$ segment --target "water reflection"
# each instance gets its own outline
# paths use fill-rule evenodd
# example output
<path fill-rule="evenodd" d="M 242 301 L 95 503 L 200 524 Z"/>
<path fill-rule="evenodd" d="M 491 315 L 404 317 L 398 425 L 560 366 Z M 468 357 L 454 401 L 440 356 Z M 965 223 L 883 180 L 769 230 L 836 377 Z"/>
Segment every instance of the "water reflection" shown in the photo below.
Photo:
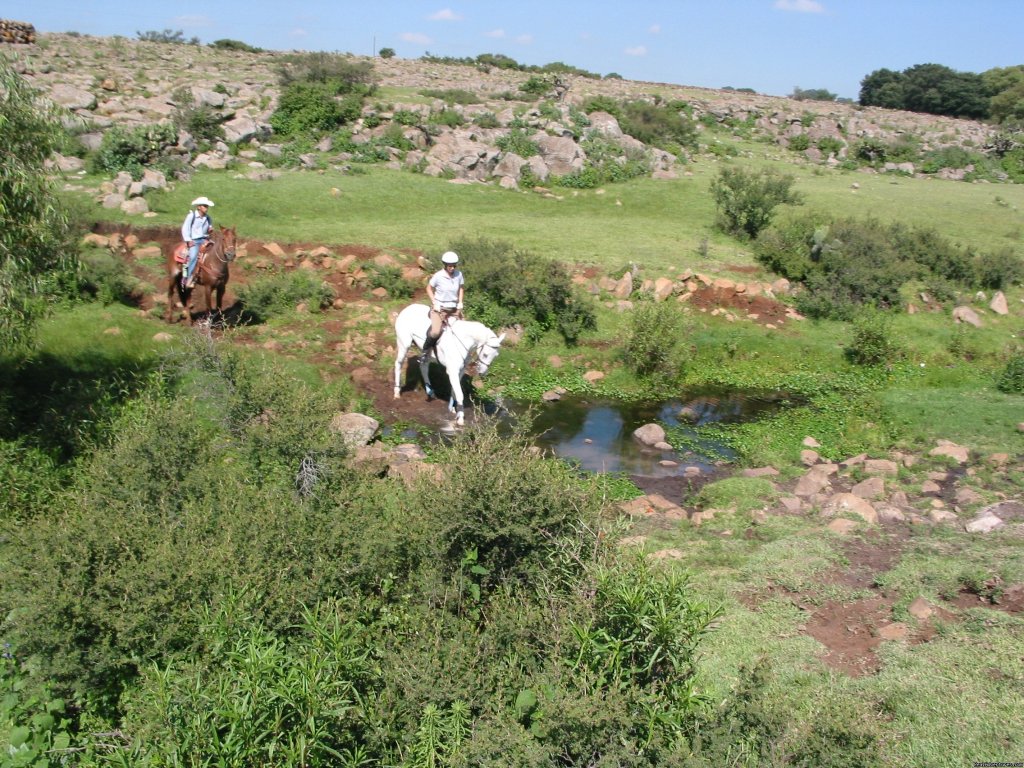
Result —
<path fill-rule="evenodd" d="M 569 397 L 529 408 L 524 404 L 504 403 L 511 416 L 517 418 L 533 413 L 532 431 L 537 445 L 591 472 L 618 472 L 655 477 L 677 476 L 694 466 L 708 473 L 717 460 L 734 458 L 732 452 L 725 445 L 697 437 L 695 427 L 716 422 L 737 422 L 751 418 L 778 405 L 778 398 L 756 397 L 731 393 L 727 395 L 708 394 L 686 399 L 675 399 L 656 404 L 628 403 Z M 687 449 L 663 451 L 644 448 L 633 437 L 633 430 L 653 421 L 667 427 L 681 427 L 691 442 Z"/>

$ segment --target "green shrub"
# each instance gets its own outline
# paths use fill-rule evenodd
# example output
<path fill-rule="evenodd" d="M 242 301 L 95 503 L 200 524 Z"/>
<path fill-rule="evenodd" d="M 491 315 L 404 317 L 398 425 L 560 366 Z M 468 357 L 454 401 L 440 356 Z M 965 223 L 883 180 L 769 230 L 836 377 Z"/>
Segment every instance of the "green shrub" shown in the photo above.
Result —
<path fill-rule="evenodd" d="M 495 142 L 496 146 L 504 152 L 512 153 L 524 158 L 526 158 L 538 155 L 540 151 L 538 146 L 523 129 L 514 128 L 502 136 L 498 137 Z"/>
<path fill-rule="evenodd" d="M 980 288 L 990 290 L 1005 290 L 1012 286 L 1021 284 L 1024 280 L 1024 263 L 1019 254 L 1008 248 L 1004 248 L 993 252 L 983 252 L 976 255 L 973 264 L 973 284 Z"/>
<path fill-rule="evenodd" d="M 238 40 L 230 39 L 219 39 L 210 43 L 210 47 L 221 50 L 236 51 L 240 51 L 252 53 L 260 53 L 263 49 L 253 46 Z"/>
<path fill-rule="evenodd" d="M 297 270 L 287 274 L 255 281 L 239 289 L 239 299 L 243 307 L 243 318 L 249 323 L 262 323 L 273 317 L 292 312 L 299 303 L 306 303 L 312 308 L 321 309 L 331 305 L 334 299 L 334 293 L 330 285 L 304 270 Z"/>
<path fill-rule="evenodd" d="M 177 134 L 173 125 L 167 124 L 138 126 L 130 128 L 115 125 L 104 132 L 100 147 L 90 160 L 90 171 L 100 174 L 115 174 L 126 170 L 135 180 L 141 179 L 144 169 L 151 167 L 160 167 L 165 163 L 168 150 L 177 144 Z"/>
<path fill-rule="evenodd" d="M 818 140 L 817 147 L 825 157 L 832 156 L 838 157 L 841 151 L 846 145 L 841 139 L 829 136 L 825 136 Z"/>
<path fill-rule="evenodd" d="M 467 287 L 466 297 L 467 313 L 494 328 L 522 324 L 528 337 L 538 338 L 548 331 L 557 331 L 568 345 L 576 344 L 582 332 L 596 328 L 596 316 L 588 298 L 580 294 L 573 284 L 570 274 L 562 264 L 514 248 L 510 243 L 481 238 L 460 240 L 452 243 L 451 248 L 465 258 Z"/>
<path fill-rule="evenodd" d="M 631 314 L 629 328 L 623 351 L 625 363 L 640 378 L 653 379 L 658 383 L 667 383 L 678 379 L 683 371 L 683 341 L 687 336 L 687 323 L 677 305 L 663 302 L 643 302 L 636 304 Z"/>
<path fill-rule="evenodd" d="M 390 59 L 396 57 L 396 52 L 393 48 L 385 47 L 381 48 L 378 54 L 382 59 Z"/>
<path fill-rule="evenodd" d="M 362 100 L 360 96 L 351 95 L 339 100 L 336 86 L 330 83 L 312 82 L 292 82 L 284 87 L 280 95 L 277 108 L 270 118 L 270 123 L 275 133 L 285 137 L 306 133 L 315 135 L 335 130 L 340 126 L 357 119 L 361 112 Z"/>
<path fill-rule="evenodd" d="M 382 288 L 387 291 L 388 297 L 394 299 L 407 299 L 412 297 L 416 290 L 417 286 L 402 277 L 401 270 L 397 267 L 382 266 L 371 264 L 368 267 L 368 281 L 371 288 Z"/>
<path fill-rule="evenodd" d="M 1014 394 L 1024 394 L 1024 350 L 1018 349 L 1012 353 L 1003 370 L 999 376 L 996 385 L 998 390 L 1002 392 Z"/>
<path fill-rule="evenodd" d="M 196 106 L 191 91 L 186 88 L 179 88 L 174 92 L 173 97 L 176 106 L 172 119 L 174 126 L 191 134 L 196 141 L 202 146 L 208 146 L 224 138 L 224 131 L 221 122 L 221 116 L 211 107 L 205 104 Z"/>
<path fill-rule="evenodd" d="M 756 238 L 759 232 L 770 224 L 776 208 L 784 204 L 795 205 L 801 203 L 801 197 L 791 190 L 796 178 L 766 169 L 755 173 L 738 167 L 723 167 L 711 185 L 711 192 L 716 204 L 718 215 L 717 225 L 726 233 L 751 239 Z"/>
<path fill-rule="evenodd" d="M 121 690 L 144 666 L 190 646 L 196 635 L 195 609 L 229 586 L 260 596 L 252 611 L 272 628 L 284 628 L 298 618 L 298 605 L 315 603 L 362 581 L 360 545 L 348 546 L 357 529 L 369 523 L 363 512 L 387 516 L 388 502 L 378 493 L 369 508 L 360 481 L 343 468 L 345 449 L 327 429 L 337 401 L 328 391 L 314 391 L 276 368 L 220 351 L 196 338 L 196 351 L 174 367 L 122 413 L 110 430 L 111 444 L 80 463 L 73 486 L 46 515 L 36 516 L 29 525 L 6 525 L 5 577 L 0 594 L 8 618 L 3 631 L 61 695 L 86 695 L 96 706 L 114 706 Z M 316 484 L 301 496 L 295 479 L 308 463 L 316 470 Z M 373 560 L 388 569 L 399 567 L 379 546 Z M 342 497 L 347 501 L 343 516 L 336 505 Z"/>
<path fill-rule="evenodd" d="M 935 173 L 945 168 L 962 169 L 972 164 L 979 165 L 984 163 L 983 157 L 959 147 L 947 147 L 939 149 L 932 150 L 924 154 L 918 169 L 923 173 Z"/>
<path fill-rule="evenodd" d="M 431 112 L 427 120 L 428 126 L 444 126 L 450 128 L 457 128 L 464 124 L 464 119 L 461 113 L 456 110 L 447 108 L 435 112 Z"/>
<path fill-rule="evenodd" d="M 820 227 L 820 216 L 806 215 L 792 218 L 761 231 L 753 244 L 754 255 L 758 262 L 773 272 L 793 281 L 803 282 L 816 267 L 813 258 L 816 239 L 822 239 L 827 231 Z"/>
<path fill-rule="evenodd" d="M 337 95 L 354 93 L 363 96 L 371 96 L 376 89 L 372 63 L 352 61 L 339 54 L 320 52 L 305 52 L 286 55 L 278 71 L 280 83 L 286 87 L 294 83 L 318 83 L 329 86 L 331 91 Z"/>
<path fill-rule="evenodd" d="M 500 123 L 496 115 L 491 112 L 486 112 L 476 116 L 473 120 L 474 124 L 481 128 L 492 129 L 500 127 Z"/>
<path fill-rule="evenodd" d="M 810 137 L 806 134 L 800 134 L 789 139 L 788 148 L 793 151 L 800 152 L 807 150 L 810 146 Z"/>
<path fill-rule="evenodd" d="M 585 113 L 589 114 L 595 112 L 605 112 L 614 116 L 618 119 L 622 113 L 621 103 L 609 96 L 594 96 L 585 101 L 582 108 Z"/>
<path fill-rule="evenodd" d="M 420 124 L 421 118 L 418 113 L 408 110 L 396 110 L 393 114 L 392 121 L 400 125 L 407 126 L 414 126 Z"/>
<path fill-rule="evenodd" d="M 427 548 L 426 562 L 436 563 L 447 575 L 466 573 L 483 595 L 501 585 L 506 586 L 538 576 L 566 540 L 575 540 L 581 519 L 594 523 L 593 515 L 601 508 L 591 487 L 574 480 L 569 465 L 545 460 L 530 449 L 530 439 L 521 426 L 511 434 L 499 432 L 497 422 L 483 422 L 461 434 L 437 457 L 445 468 L 443 479 L 418 485 L 412 518 L 420 521 L 415 529 L 422 531 L 421 545 Z M 566 573 L 579 574 L 586 561 L 561 564 Z"/>
<path fill-rule="evenodd" d="M 604 184 L 620 182 L 647 175 L 651 170 L 651 163 L 646 151 L 639 149 L 624 149 L 617 144 L 599 136 L 593 136 L 580 144 L 588 156 L 584 168 L 579 171 L 564 176 L 551 178 L 551 183 L 564 187 L 580 189 L 592 189 Z"/>
<path fill-rule="evenodd" d="M 625 133 L 648 145 L 664 149 L 679 147 L 695 149 L 697 145 L 697 133 L 694 122 L 679 110 L 670 105 L 658 105 L 643 101 L 629 101 L 622 105 L 619 121 L 620 126 Z"/>
<path fill-rule="evenodd" d="M 891 314 L 871 307 L 865 307 L 853 318 L 853 337 L 845 352 L 846 357 L 854 364 L 868 366 L 889 365 L 901 359 L 904 353 L 904 347 L 895 339 Z"/>
<path fill-rule="evenodd" d="M 550 77 L 533 75 L 520 85 L 520 91 L 531 96 L 541 96 L 549 92 L 552 88 L 552 81 Z"/>
<path fill-rule="evenodd" d="M 164 44 L 181 44 L 200 45 L 199 38 L 194 37 L 187 41 L 185 40 L 183 30 L 172 30 L 167 28 L 161 31 L 151 30 L 143 32 L 136 31 L 137 37 L 140 41 L 161 43 Z"/>

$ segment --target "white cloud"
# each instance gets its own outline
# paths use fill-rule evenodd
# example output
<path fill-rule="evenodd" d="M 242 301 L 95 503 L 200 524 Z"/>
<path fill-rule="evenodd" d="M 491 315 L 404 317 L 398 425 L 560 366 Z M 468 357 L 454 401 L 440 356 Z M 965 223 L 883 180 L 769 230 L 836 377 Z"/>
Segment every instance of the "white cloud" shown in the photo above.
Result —
<path fill-rule="evenodd" d="M 506 34 L 503 29 L 495 29 L 486 33 L 486 36 L 492 38 L 504 38 Z"/>
<path fill-rule="evenodd" d="M 639 46 L 627 47 L 624 51 L 625 54 L 631 56 L 646 56 L 647 52 L 648 52 L 646 46 L 640 45 Z"/>
<path fill-rule="evenodd" d="M 297 38 L 304 38 L 308 33 L 306 29 L 300 28 L 294 28 L 288 33 L 290 37 Z"/>
<path fill-rule="evenodd" d="M 652 24 L 648 30 L 650 34 L 657 35 L 661 33 L 661 26 L 658 24 Z"/>
<path fill-rule="evenodd" d="M 533 42 L 533 36 L 529 34 L 524 34 L 516 37 L 514 42 L 524 45 L 531 45 Z"/>
<path fill-rule="evenodd" d="M 816 0 L 776 0 L 774 6 L 778 10 L 799 12 L 806 13 L 820 13 L 824 12 L 824 6 Z"/>
<path fill-rule="evenodd" d="M 399 37 L 402 41 L 419 45 L 426 45 L 431 43 L 432 39 L 424 34 L 411 32 L 400 33 Z"/>
<path fill-rule="evenodd" d="M 460 21 L 463 17 L 450 9 L 445 8 L 427 17 L 433 21 Z"/>

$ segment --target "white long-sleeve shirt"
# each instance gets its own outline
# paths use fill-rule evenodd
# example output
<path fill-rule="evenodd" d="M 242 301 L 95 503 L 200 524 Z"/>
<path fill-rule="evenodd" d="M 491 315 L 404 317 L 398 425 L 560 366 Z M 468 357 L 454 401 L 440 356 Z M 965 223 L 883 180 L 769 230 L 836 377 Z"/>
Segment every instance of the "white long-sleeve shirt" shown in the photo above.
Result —
<path fill-rule="evenodd" d="M 183 242 L 189 242 L 202 239 L 207 239 L 212 228 L 212 221 L 208 215 L 202 215 L 193 209 L 186 217 L 181 230 Z"/>

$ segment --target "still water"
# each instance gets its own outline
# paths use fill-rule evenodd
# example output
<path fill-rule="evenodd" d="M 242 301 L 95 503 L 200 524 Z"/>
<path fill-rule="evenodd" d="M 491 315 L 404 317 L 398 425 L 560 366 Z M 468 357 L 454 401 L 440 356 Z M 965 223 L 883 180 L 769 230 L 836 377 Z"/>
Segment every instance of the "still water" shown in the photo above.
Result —
<path fill-rule="evenodd" d="M 756 397 L 746 394 L 704 394 L 657 403 L 634 403 L 578 397 L 565 397 L 556 401 L 538 404 L 503 403 L 508 419 L 533 418 L 531 431 L 538 446 L 589 471 L 660 477 L 681 475 L 691 466 L 709 473 L 717 461 L 732 458 L 733 454 L 723 445 L 707 440 L 698 439 L 695 427 L 709 424 L 742 422 L 779 407 L 783 399 L 777 396 Z M 632 434 L 635 429 L 649 423 L 657 423 L 666 428 L 681 426 L 690 441 L 687 447 L 673 446 L 673 450 L 659 451 L 642 447 Z"/>

